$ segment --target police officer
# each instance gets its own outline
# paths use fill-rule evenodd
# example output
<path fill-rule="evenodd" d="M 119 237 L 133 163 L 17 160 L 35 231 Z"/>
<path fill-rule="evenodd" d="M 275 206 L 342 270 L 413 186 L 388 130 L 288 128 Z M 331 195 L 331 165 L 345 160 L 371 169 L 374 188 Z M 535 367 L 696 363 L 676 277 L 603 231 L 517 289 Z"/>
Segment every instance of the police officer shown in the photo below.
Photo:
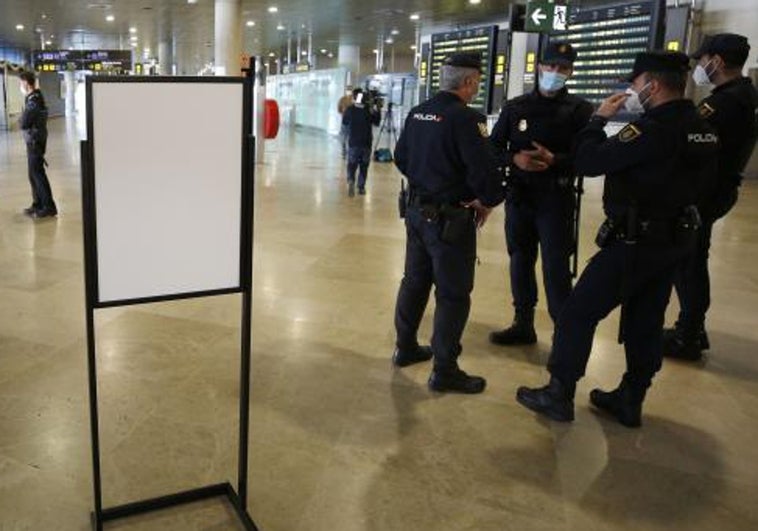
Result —
<path fill-rule="evenodd" d="M 607 219 L 598 234 L 599 251 L 590 261 L 566 303 L 557 322 L 551 360 L 548 365 L 551 377 L 547 386 L 540 388 L 519 388 L 516 399 L 524 406 L 558 421 L 569 421 L 574 419 L 574 396 L 576 383 L 585 373 L 597 324 L 620 304 L 622 309 L 622 332 L 619 337 L 625 345 L 627 369 L 618 388 L 610 392 L 595 390 L 590 394 L 590 402 L 628 427 L 640 426 L 642 402 L 654 375 L 661 367 L 663 322 L 676 268 L 693 248 L 699 224 L 696 202 L 705 184 L 714 177 L 718 137 L 697 112 L 693 103 L 683 98 L 689 67 L 687 55 L 671 52 L 644 52 L 636 56 L 628 93 L 614 95 L 604 101 L 578 138 L 575 165 L 577 172 L 589 176 L 606 174 L 603 203 Z M 643 110 L 645 114 L 608 139 L 603 129 L 608 121 L 625 104 L 629 111 Z"/>
<path fill-rule="evenodd" d="M 25 214 L 33 218 L 40 218 L 53 217 L 57 215 L 57 209 L 45 169 L 45 155 L 48 135 L 47 128 L 48 111 L 41 91 L 36 88 L 36 78 L 33 72 L 23 72 L 19 75 L 20 81 L 20 89 L 25 98 L 25 106 L 20 119 L 20 123 L 27 149 L 28 170 L 32 193 L 32 204 L 24 210 Z"/>
<path fill-rule="evenodd" d="M 510 275 L 515 317 L 511 327 L 490 334 L 490 342 L 501 345 L 532 344 L 537 341 L 534 325 L 534 311 L 537 300 L 535 269 L 539 245 L 541 250 L 543 274 L 549 314 L 555 323 L 563 304 L 571 292 L 570 256 L 573 248 L 574 176 L 572 149 L 576 135 L 587 123 L 594 109 L 590 103 L 569 93 L 565 85 L 572 73 L 576 54 L 569 43 L 555 42 L 546 47 L 538 68 L 540 81 L 533 92 L 508 101 L 501 113 L 491 137 L 509 170 L 509 185 L 506 200 L 505 232 L 507 249 L 510 257 Z"/>
<path fill-rule="evenodd" d="M 356 171 L 359 171 L 358 182 L 358 190 L 360 195 L 364 195 L 368 169 L 371 158 L 371 149 L 373 138 L 373 126 L 380 124 L 381 114 L 379 109 L 365 101 L 365 95 L 362 89 L 358 88 L 353 91 L 354 103 L 343 112 L 342 123 L 347 135 L 348 149 L 347 178 L 348 182 L 348 196 L 354 196 Z"/>
<path fill-rule="evenodd" d="M 717 130 L 720 140 L 718 183 L 700 206 L 703 223 L 694 253 L 676 274 L 675 285 L 680 304 L 680 312 L 675 327 L 664 332 L 664 355 L 685 360 L 700 360 L 703 350 L 710 348 L 705 328 L 705 317 L 710 304 L 710 285 L 708 267 L 708 258 L 713 224 L 730 211 L 736 202 L 743 171 L 755 146 L 758 129 L 756 122 L 756 110 L 758 106 L 758 92 L 749 78 L 743 76 L 742 71 L 750 50 L 746 36 L 732 34 L 718 34 L 705 39 L 693 57 L 699 62 L 692 76 L 698 85 L 715 85 L 713 92 L 699 104 L 698 112 Z"/>
<path fill-rule="evenodd" d="M 405 269 L 397 300 L 395 319 L 397 338 L 393 361 L 396 366 L 402 367 L 434 358 L 434 367 L 428 382 L 430 389 L 443 392 L 481 393 L 486 385 L 484 378 L 468 375 L 459 368 L 457 361 L 462 349 L 460 342 L 470 310 L 470 294 L 473 288 L 476 253 L 476 228 L 485 222 L 491 209 L 503 200 L 502 179 L 494 153 L 488 141 L 485 117 L 467 106 L 477 95 L 481 80 L 481 57 L 477 54 L 456 54 L 447 59 L 441 68 L 440 93 L 411 110 L 395 150 L 395 163 L 409 181 L 409 196 L 406 217 L 407 239 Z M 436 304 L 431 348 L 418 346 L 417 333 L 433 284 L 435 288 Z"/>

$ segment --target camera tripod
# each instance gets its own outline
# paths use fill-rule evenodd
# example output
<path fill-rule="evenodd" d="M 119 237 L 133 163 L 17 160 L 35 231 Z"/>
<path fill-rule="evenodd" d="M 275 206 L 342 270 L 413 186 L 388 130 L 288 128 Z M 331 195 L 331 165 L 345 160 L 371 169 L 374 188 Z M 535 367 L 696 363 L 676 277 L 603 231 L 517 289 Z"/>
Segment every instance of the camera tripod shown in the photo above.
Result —
<path fill-rule="evenodd" d="M 392 162 L 393 158 L 392 152 L 398 140 L 398 134 L 394 119 L 394 104 L 389 101 L 386 113 L 381 122 L 380 129 L 375 142 L 373 152 L 375 160 L 379 162 Z M 385 155 L 380 158 L 379 146 L 384 135 L 387 135 L 389 156 Z"/>

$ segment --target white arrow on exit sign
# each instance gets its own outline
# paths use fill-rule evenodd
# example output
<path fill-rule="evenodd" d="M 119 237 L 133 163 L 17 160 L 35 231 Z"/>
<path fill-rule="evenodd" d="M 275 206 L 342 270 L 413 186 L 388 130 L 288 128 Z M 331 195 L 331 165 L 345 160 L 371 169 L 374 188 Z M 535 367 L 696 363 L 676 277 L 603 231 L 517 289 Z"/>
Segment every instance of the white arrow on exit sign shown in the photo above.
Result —
<path fill-rule="evenodd" d="M 547 14 L 543 13 L 542 12 L 542 7 L 538 7 L 532 14 L 531 18 L 535 25 L 540 26 L 542 21 L 547 19 L 548 18 Z"/>

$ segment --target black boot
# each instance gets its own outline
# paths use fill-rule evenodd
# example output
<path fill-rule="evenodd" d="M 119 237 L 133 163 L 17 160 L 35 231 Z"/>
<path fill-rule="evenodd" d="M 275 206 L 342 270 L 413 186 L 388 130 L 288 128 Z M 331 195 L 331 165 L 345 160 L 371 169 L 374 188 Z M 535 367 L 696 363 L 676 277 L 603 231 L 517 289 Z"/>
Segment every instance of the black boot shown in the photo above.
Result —
<path fill-rule="evenodd" d="M 534 326 L 534 309 L 527 312 L 517 311 L 512 326 L 500 331 L 492 332 L 489 337 L 490 342 L 497 345 L 529 345 L 537 343 L 537 338 Z"/>
<path fill-rule="evenodd" d="M 439 392 L 454 392 L 468 394 L 477 394 L 483 392 L 486 386 L 486 380 L 478 376 L 470 376 L 458 368 L 447 370 L 442 370 L 435 368 L 432 372 L 428 381 L 428 385 L 431 390 Z"/>
<path fill-rule="evenodd" d="M 595 407 L 608 413 L 617 419 L 623 425 L 627 427 L 634 428 L 641 426 L 641 417 L 642 405 L 646 393 L 646 389 L 641 389 L 632 385 L 624 378 L 618 388 L 610 392 L 606 392 L 599 389 L 592 390 L 590 394 L 590 401 Z"/>
<path fill-rule="evenodd" d="M 519 403 L 531 410 L 544 415 L 554 420 L 562 422 L 569 422 L 574 420 L 574 402 L 575 384 L 567 386 L 563 384 L 555 377 L 551 377 L 550 381 L 548 385 L 540 388 L 533 388 L 521 387 L 517 390 L 517 394 L 516 398 Z"/>
<path fill-rule="evenodd" d="M 393 354 L 392 360 L 394 365 L 398 367 L 406 367 L 418 363 L 429 361 L 434 356 L 431 347 L 427 346 L 418 346 L 414 349 L 410 350 L 403 350 L 396 348 Z"/>
<path fill-rule="evenodd" d="M 676 359 L 691 361 L 698 361 L 702 359 L 702 350 L 710 348 L 708 337 L 704 329 L 694 333 L 689 333 L 677 325 L 675 328 L 668 329 L 664 329 L 663 340 L 663 356 Z"/>

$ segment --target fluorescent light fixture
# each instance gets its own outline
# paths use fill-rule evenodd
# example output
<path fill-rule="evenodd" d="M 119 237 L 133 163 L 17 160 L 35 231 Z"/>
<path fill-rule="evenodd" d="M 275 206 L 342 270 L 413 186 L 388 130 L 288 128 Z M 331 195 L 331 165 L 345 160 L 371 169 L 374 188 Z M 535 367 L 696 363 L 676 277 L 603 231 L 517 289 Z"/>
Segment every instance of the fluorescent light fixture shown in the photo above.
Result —
<path fill-rule="evenodd" d="M 255 26 L 255 22 L 252 20 L 250 20 L 246 22 L 246 26 L 249 27 L 253 27 Z"/>
<path fill-rule="evenodd" d="M 420 15 L 417 13 L 413 13 L 415 14 L 411 14 L 409 18 L 413 21 L 417 21 L 420 20 Z"/>
<path fill-rule="evenodd" d="M 113 15 L 107 15 L 106 17 L 106 21 L 111 22 L 115 21 L 115 16 Z"/>
<path fill-rule="evenodd" d="M 268 12 L 271 13 L 278 13 L 278 7 L 274 6 L 270 6 L 268 9 Z"/>

